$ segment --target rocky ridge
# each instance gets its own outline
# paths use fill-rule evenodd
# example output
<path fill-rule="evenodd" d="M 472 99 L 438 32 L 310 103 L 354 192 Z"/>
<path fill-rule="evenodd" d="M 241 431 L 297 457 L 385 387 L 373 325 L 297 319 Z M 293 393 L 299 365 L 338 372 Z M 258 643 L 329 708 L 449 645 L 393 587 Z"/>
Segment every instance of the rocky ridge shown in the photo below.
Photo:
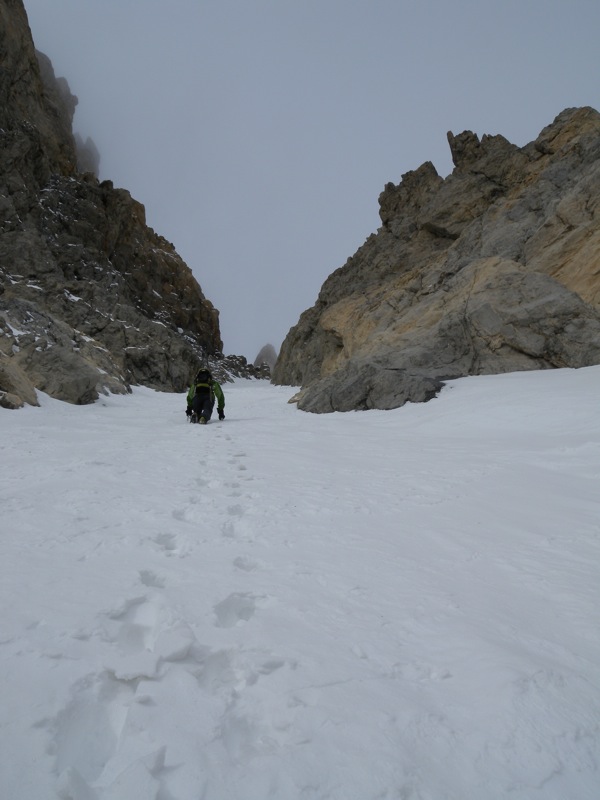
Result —
<path fill-rule="evenodd" d="M 78 148 L 71 127 L 77 101 L 64 78 L 56 78 L 49 59 L 35 50 L 22 0 L 0 0 L 0 406 L 37 405 L 36 389 L 72 403 L 92 403 L 101 392 L 127 392 L 132 383 L 169 391 L 183 391 L 199 362 L 208 363 L 222 382 L 234 375 L 259 375 L 243 357 L 223 357 L 217 310 L 211 304 L 173 245 L 146 225 L 144 207 L 125 190 L 116 188 L 110 181 L 99 182 L 93 171 L 98 155 L 90 139 Z M 91 171 L 81 173 L 82 163 L 90 165 Z"/>
<path fill-rule="evenodd" d="M 501 136 L 477 136 L 470 131 L 448 136 L 455 169 L 443 180 L 430 162 L 404 175 L 399 185 L 387 184 L 379 199 L 382 227 L 339 269 L 326 280 L 313 307 L 304 312 L 283 343 L 273 375 L 273 383 L 303 387 L 295 399 L 302 410 L 321 412 L 374 408 L 386 409 L 434 398 L 446 379 L 471 375 L 559 367 L 580 367 L 600 363 L 600 114 L 590 107 L 564 110 L 533 142 L 520 149 Z"/>

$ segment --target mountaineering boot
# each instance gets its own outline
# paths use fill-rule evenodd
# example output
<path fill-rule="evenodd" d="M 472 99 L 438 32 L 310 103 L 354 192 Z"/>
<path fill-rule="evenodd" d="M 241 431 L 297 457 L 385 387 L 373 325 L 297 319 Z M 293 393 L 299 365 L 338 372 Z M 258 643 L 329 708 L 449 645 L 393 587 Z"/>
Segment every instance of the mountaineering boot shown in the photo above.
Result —
<path fill-rule="evenodd" d="M 201 416 L 199 420 L 199 423 L 202 424 L 206 424 L 207 421 L 206 420 L 204 416 Z"/>
<path fill-rule="evenodd" d="M 190 417 L 190 422 L 193 423 L 197 423 L 198 419 L 197 416 L 198 415 L 194 412 L 193 411 Z"/>

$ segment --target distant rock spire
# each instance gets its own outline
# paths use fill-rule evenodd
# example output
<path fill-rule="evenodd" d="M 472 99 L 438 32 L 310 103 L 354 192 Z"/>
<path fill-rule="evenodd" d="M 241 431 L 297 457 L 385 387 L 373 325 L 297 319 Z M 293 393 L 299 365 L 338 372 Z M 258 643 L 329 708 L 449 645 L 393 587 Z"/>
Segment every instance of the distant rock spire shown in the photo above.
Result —
<path fill-rule="evenodd" d="M 263 364 L 267 364 L 271 373 L 273 370 L 277 360 L 277 352 L 272 344 L 267 344 L 262 347 L 254 361 L 254 366 L 258 367 Z"/>
<path fill-rule="evenodd" d="M 92 138 L 88 136 L 85 140 L 78 132 L 74 134 L 76 147 L 78 171 L 82 173 L 91 172 L 97 179 L 99 176 L 100 154 L 96 145 Z"/>

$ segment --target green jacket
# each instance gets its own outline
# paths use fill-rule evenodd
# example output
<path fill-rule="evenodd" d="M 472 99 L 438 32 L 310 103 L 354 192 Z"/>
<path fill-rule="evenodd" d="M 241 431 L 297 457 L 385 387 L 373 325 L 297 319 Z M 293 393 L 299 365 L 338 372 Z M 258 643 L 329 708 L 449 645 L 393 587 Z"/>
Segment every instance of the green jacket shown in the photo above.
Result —
<path fill-rule="evenodd" d="M 208 383 L 193 383 L 190 387 L 187 394 L 187 405 L 190 406 L 195 395 L 197 386 L 209 386 L 211 401 L 217 400 L 217 407 L 219 411 L 225 408 L 225 400 L 223 392 L 219 383 L 212 378 Z"/>

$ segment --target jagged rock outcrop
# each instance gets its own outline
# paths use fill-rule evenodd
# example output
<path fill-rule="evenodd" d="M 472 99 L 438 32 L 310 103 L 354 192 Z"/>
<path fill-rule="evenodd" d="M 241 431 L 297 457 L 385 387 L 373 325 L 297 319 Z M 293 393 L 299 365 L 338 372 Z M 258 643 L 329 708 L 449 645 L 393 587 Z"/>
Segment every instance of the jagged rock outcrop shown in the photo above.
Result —
<path fill-rule="evenodd" d="M 159 389 L 183 391 L 200 361 L 208 358 L 223 380 L 228 364 L 223 360 L 218 314 L 171 243 L 146 226 L 144 208 L 123 189 L 115 189 L 110 181 L 99 183 L 93 172 L 79 173 L 71 120 L 77 102 L 64 79 L 56 79 L 50 61 L 42 54 L 36 54 L 22 1 L 0 0 L 0 398 L 5 408 L 37 403 L 35 389 L 74 403 L 92 402 L 101 391 L 126 392 L 131 384 L 142 384 Z M 242 363 L 233 366 L 247 373 L 253 370 Z"/>
<path fill-rule="evenodd" d="M 268 380 L 270 376 L 269 372 L 262 366 L 257 366 L 250 364 L 244 356 L 238 355 L 224 355 L 218 353 L 213 356 L 207 358 L 205 362 L 209 368 L 214 378 L 221 382 L 229 381 L 236 377 L 248 379 L 263 379 Z"/>
<path fill-rule="evenodd" d="M 256 368 L 267 366 L 269 375 L 271 374 L 275 366 L 277 359 L 277 353 L 275 348 L 272 344 L 268 343 L 261 348 L 253 363 Z"/>
<path fill-rule="evenodd" d="M 95 177 L 99 177 L 100 154 L 96 145 L 91 136 L 85 139 L 78 133 L 72 134 L 72 126 L 74 114 L 78 103 L 78 98 L 71 93 L 67 80 L 63 77 L 56 77 L 51 60 L 42 52 L 35 50 L 35 54 L 38 64 L 47 102 L 52 109 L 54 115 L 60 122 L 62 136 L 66 141 L 73 137 L 76 155 L 76 163 L 77 171 L 81 173 L 91 172 Z"/>
<path fill-rule="evenodd" d="M 95 177 L 99 177 L 100 155 L 99 150 L 91 137 L 88 137 L 84 140 L 80 134 L 76 133 L 75 138 L 77 161 L 77 167 L 79 172 L 91 172 Z"/>
<path fill-rule="evenodd" d="M 520 149 L 501 136 L 448 135 L 455 169 L 443 180 L 430 162 L 403 176 L 400 185 L 387 184 L 379 199 L 382 225 L 346 263 L 325 281 L 314 307 L 304 312 L 284 341 L 273 375 L 273 382 L 303 387 L 297 397 L 299 409 L 317 412 L 372 408 L 386 409 L 435 397 L 444 380 L 468 375 L 561 367 L 579 367 L 600 363 L 600 115 L 592 108 L 566 109 L 531 143 Z"/>

